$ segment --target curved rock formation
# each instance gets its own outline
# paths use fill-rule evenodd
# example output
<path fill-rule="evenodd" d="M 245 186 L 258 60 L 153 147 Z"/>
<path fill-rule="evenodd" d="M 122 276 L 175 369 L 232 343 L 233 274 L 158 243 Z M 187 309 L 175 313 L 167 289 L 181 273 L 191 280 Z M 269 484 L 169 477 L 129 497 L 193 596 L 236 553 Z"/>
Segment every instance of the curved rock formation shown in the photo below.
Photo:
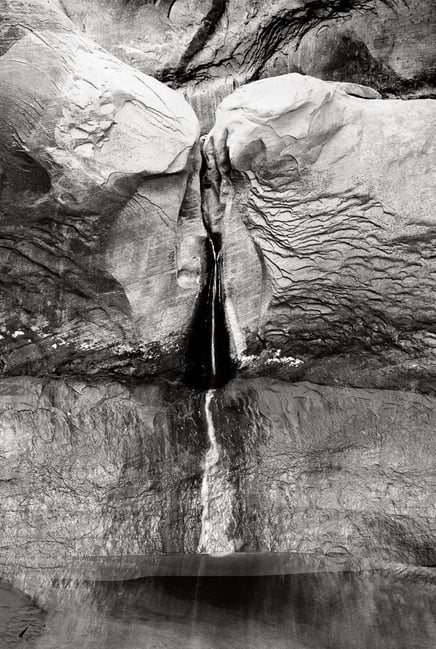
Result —
<path fill-rule="evenodd" d="M 164 358 L 174 353 L 173 366 L 181 363 L 184 352 L 177 351 L 183 342 L 197 293 L 202 239 L 205 235 L 200 218 L 198 180 L 198 122 L 191 108 L 180 95 L 152 78 L 139 73 L 88 41 L 53 4 L 36 0 L 30 4 L 2 2 L 2 54 L 0 61 L 1 101 L 1 251 L 3 268 L 2 334 L 2 366 L 5 373 L 63 371 L 119 369 L 121 373 L 153 374 Z"/>
<path fill-rule="evenodd" d="M 432 260 L 435 203 L 434 186 L 436 103 L 431 100 L 407 101 L 379 100 L 376 91 L 354 84 L 332 83 L 293 74 L 251 83 L 234 92 L 218 107 L 216 123 L 208 138 L 209 160 L 226 187 L 233 177 L 236 195 L 232 204 L 249 231 L 259 255 L 258 265 L 263 271 L 262 282 L 255 282 L 250 269 L 251 285 L 236 278 L 248 276 L 245 257 L 227 252 L 231 261 L 228 282 L 240 327 L 246 330 L 248 353 L 258 353 L 260 339 L 265 371 L 268 365 L 284 377 L 283 368 L 298 365 L 298 375 L 323 383 L 367 386 L 418 386 L 422 390 L 433 390 L 436 312 L 433 298 L 436 287 L 436 269 Z M 241 292 L 245 298 L 249 289 L 253 308 L 259 305 L 259 294 L 264 293 L 257 325 L 253 328 L 254 316 L 239 308 Z"/>
<path fill-rule="evenodd" d="M 373 86 L 385 96 L 419 97 L 434 96 L 436 65 L 433 43 L 436 24 L 436 10 L 433 0 L 300 0 L 290 3 L 286 0 L 267 3 L 250 0 L 163 0 L 157 3 L 150 0 L 96 0 L 91 4 L 86 0 L 62 0 L 62 7 L 79 29 L 132 66 L 184 89 L 196 109 L 205 133 L 212 127 L 217 104 L 237 86 L 262 78 L 297 72 L 329 80 L 350 81 Z"/>

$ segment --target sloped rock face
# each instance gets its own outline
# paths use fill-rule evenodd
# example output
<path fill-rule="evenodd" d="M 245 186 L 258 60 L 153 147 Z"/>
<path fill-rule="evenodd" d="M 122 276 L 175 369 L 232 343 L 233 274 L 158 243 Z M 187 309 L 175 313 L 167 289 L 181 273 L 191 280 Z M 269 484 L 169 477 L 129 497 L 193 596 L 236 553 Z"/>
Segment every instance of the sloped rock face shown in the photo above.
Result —
<path fill-rule="evenodd" d="M 0 59 L 2 115 L 1 130 L 1 182 L 2 328 L 2 368 L 5 374 L 111 370 L 142 375 L 154 374 L 172 353 L 174 367 L 180 366 L 184 354 L 180 351 L 197 294 L 204 232 L 199 212 L 197 118 L 182 97 L 154 79 L 134 71 L 78 34 L 69 20 L 51 4 L 37 1 L 27 4 L 6 1 L 2 7 L 2 31 L 4 50 Z"/>
<path fill-rule="evenodd" d="M 218 203 L 228 203 L 227 193 L 234 194 L 231 208 L 247 226 L 258 254 L 257 267 L 262 279 L 247 286 L 238 277 L 247 277 L 247 265 L 240 248 L 229 252 L 229 293 L 236 308 L 238 327 L 245 331 L 249 354 L 260 353 L 264 367 L 283 376 L 304 376 L 321 383 L 375 387 L 416 386 L 423 390 L 434 390 L 434 330 L 436 318 L 433 308 L 436 276 L 431 252 L 434 233 L 434 184 L 436 104 L 431 100 L 408 101 L 380 100 L 373 90 L 353 84 L 329 83 L 295 74 L 249 83 L 222 102 L 206 146 L 210 166 L 219 181 L 213 189 Z M 249 318 L 240 305 L 249 291 L 252 297 Z M 223 216 L 217 226 L 226 232 L 227 222 Z"/>

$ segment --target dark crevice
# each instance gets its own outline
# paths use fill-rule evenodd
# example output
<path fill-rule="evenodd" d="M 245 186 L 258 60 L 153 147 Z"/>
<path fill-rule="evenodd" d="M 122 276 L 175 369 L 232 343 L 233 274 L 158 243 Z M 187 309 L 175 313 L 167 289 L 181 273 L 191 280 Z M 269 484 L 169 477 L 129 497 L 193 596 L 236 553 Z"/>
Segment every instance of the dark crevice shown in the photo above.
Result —
<path fill-rule="evenodd" d="M 224 385 L 235 376 L 236 367 L 231 355 L 230 337 L 227 325 L 225 311 L 225 298 L 222 280 L 223 273 L 222 262 L 222 240 L 220 232 L 213 232 L 205 215 L 203 213 L 203 222 L 208 236 L 205 242 L 204 258 L 205 262 L 205 280 L 196 305 L 187 344 L 185 382 L 190 385 L 202 389 L 218 388 Z M 202 191 L 210 190 L 210 184 L 207 172 L 207 167 L 203 161 L 202 169 L 200 173 L 200 180 Z"/>
<path fill-rule="evenodd" d="M 206 263 L 205 282 L 199 295 L 195 309 L 187 344 L 185 382 L 190 385 L 202 389 L 207 389 L 220 387 L 226 384 L 235 374 L 235 369 L 230 350 L 230 339 L 226 321 L 224 303 L 224 293 L 222 283 L 222 263 L 221 238 L 219 234 L 215 234 L 208 237 L 205 242 L 205 257 Z"/>

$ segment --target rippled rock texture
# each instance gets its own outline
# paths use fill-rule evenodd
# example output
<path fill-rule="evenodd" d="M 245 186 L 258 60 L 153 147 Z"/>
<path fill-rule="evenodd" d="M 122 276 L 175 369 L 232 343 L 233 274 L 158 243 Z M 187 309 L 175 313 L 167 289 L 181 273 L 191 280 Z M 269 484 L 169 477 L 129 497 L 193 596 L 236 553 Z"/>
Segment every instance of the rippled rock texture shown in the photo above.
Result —
<path fill-rule="evenodd" d="M 381 100 L 374 90 L 354 84 L 332 83 L 295 74 L 250 83 L 226 98 L 218 108 L 216 122 L 205 145 L 212 172 L 219 180 L 211 190 L 222 205 L 217 227 L 222 229 L 227 252 L 228 287 L 239 328 L 249 342 L 248 351 L 267 359 L 261 371 L 283 372 L 283 367 L 295 367 L 289 374 L 328 384 L 350 384 L 365 387 L 416 387 L 424 391 L 434 389 L 436 314 L 434 310 L 436 271 L 433 254 L 435 196 L 434 191 L 436 108 L 435 100 Z M 225 210 L 244 223 L 252 239 L 252 258 L 248 261 L 246 241 L 235 239 Z"/>

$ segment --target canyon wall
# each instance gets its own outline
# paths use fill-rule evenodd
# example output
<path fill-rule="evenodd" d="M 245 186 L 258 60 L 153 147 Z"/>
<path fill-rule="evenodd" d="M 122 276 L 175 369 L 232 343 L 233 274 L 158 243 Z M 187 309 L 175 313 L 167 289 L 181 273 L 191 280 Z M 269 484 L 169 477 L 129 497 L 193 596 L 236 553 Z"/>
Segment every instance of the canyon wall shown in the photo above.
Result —
<path fill-rule="evenodd" d="M 435 8 L 432 0 L 314 0 L 262 2 L 243 0 L 0 0 L 0 579 L 0 637 L 7 646 L 135 649 L 147 636 L 152 646 L 171 646 L 183 636 L 186 649 L 240 647 L 315 648 L 432 649 L 434 643 L 435 489 L 435 216 Z M 220 538 L 204 543 L 211 524 Z M 225 548 L 228 557 L 213 557 L 214 547 Z M 238 574 L 233 593 L 224 579 Z"/>
<path fill-rule="evenodd" d="M 3 49 L 0 62 L 2 114 L 1 129 L 1 241 L 2 269 L 1 362 L 3 374 L 77 373 L 113 372 L 123 374 L 151 375 L 180 366 L 183 343 L 198 289 L 204 232 L 199 209 L 198 165 L 198 120 L 184 98 L 161 83 L 129 67 L 84 37 L 54 4 L 2 2 Z"/>
<path fill-rule="evenodd" d="M 434 398 L 404 391 L 384 391 L 316 386 L 309 383 L 292 384 L 266 379 L 236 379 L 214 394 L 210 409 L 220 450 L 221 492 L 226 491 L 223 536 L 236 552 L 300 552 L 337 561 L 367 559 L 425 566 L 436 565 L 434 484 L 436 407 Z M 5 564 L 41 565 L 67 562 L 82 556 L 133 556 L 152 553 L 197 552 L 201 530 L 201 488 L 207 440 L 207 423 L 202 394 L 177 387 L 151 385 L 128 388 L 119 384 L 18 378 L 3 381 L 1 397 L 1 497 L 2 559 Z"/>

